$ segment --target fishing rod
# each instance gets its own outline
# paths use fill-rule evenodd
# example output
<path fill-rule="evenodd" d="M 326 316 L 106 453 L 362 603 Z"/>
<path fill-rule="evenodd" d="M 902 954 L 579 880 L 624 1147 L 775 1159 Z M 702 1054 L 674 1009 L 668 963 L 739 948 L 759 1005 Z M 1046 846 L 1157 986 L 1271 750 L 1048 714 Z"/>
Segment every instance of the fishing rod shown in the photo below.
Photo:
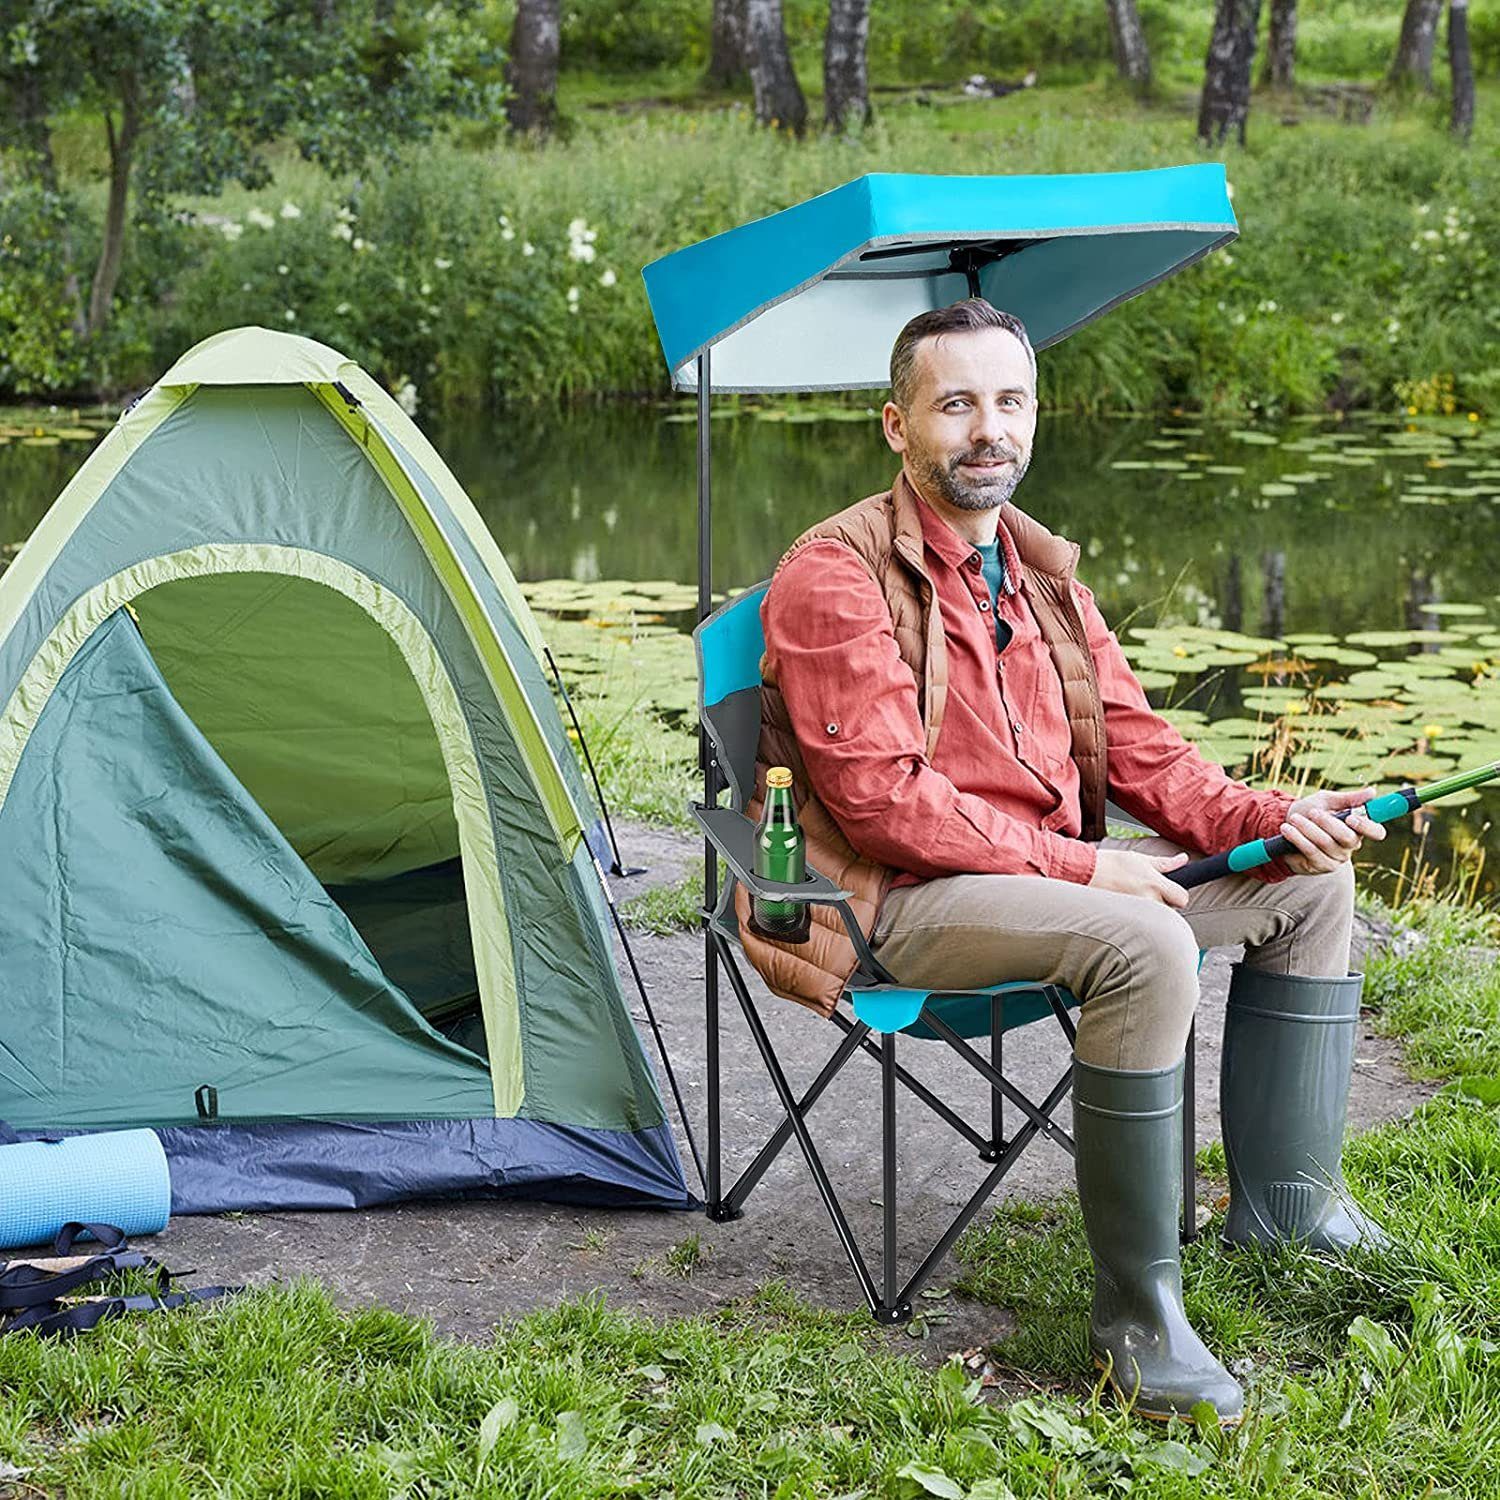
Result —
<path fill-rule="evenodd" d="M 1372 821 L 1385 824 L 1405 816 L 1419 807 L 1466 789 L 1500 778 L 1500 760 L 1479 768 L 1460 772 L 1417 788 L 1409 786 L 1376 797 L 1361 807 L 1346 809 L 1333 815 L 1344 822 L 1357 811 Z M 1245 872 L 1267 864 L 1278 857 L 1299 852 L 1296 846 L 1283 835 L 1243 843 L 1228 851 L 1187 864 L 1174 871 L 1163 871 L 1167 878 L 1189 889 L 1229 874 Z"/>

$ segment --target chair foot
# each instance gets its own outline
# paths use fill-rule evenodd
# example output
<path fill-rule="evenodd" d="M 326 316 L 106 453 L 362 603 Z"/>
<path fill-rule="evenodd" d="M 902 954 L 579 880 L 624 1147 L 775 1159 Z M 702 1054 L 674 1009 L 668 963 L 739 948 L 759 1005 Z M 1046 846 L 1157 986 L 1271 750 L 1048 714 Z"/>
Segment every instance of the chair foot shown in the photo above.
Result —
<path fill-rule="evenodd" d="M 977 1154 L 980 1160 L 989 1163 L 996 1163 L 1008 1148 L 1010 1143 L 1003 1139 L 981 1149 Z"/>
<path fill-rule="evenodd" d="M 887 1326 L 898 1326 L 911 1321 L 913 1309 L 910 1303 L 904 1302 L 891 1307 L 882 1306 L 873 1309 L 873 1317 L 877 1323 Z"/>
<path fill-rule="evenodd" d="M 711 1222 L 722 1223 L 738 1221 L 745 1216 L 745 1210 L 741 1208 L 731 1208 L 724 1202 L 705 1204 L 705 1212 L 707 1217 Z"/>

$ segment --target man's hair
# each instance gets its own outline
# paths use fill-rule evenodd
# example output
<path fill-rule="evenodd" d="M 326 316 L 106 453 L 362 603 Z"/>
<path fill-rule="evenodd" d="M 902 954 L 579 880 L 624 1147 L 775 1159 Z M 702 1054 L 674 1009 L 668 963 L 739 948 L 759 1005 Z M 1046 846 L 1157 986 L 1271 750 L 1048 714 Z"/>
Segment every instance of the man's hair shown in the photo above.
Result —
<path fill-rule="evenodd" d="M 979 331 L 994 328 L 1009 332 L 1020 342 L 1027 355 L 1035 391 L 1037 369 L 1035 353 L 1023 322 L 1013 314 L 996 308 L 984 298 L 971 297 L 947 306 L 920 314 L 909 321 L 898 335 L 892 350 L 890 365 L 891 400 L 903 411 L 909 410 L 915 382 L 916 353 L 923 340 L 950 333 Z"/>

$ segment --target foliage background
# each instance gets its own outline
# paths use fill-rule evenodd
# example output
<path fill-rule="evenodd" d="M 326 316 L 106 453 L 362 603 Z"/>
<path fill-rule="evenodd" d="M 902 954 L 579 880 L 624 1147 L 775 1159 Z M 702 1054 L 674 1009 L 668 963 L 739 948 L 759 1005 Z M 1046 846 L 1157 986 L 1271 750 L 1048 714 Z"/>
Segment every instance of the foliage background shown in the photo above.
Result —
<path fill-rule="evenodd" d="M 1210 8 L 1182 0 L 1142 0 L 1160 87 L 1144 105 L 1115 87 L 1102 8 L 1095 0 L 1013 0 L 1005 5 L 881 0 L 870 31 L 877 123 L 860 137 L 789 142 L 754 128 L 742 97 L 702 87 L 709 0 L 657 0 L 634 6 L 576 0 L 564 7 L 563 138 L 544 147 L 510 143 L 495 123 L 453 122 L 434 140 L 336 175 L 301 158 L 291 143 L 269 149 L 270 185 L 172 201 L 174 212 L 136 217 L 110 327 L 85 344 L 69 329 L 62 292 L 70 267 L 92 265 L 104 209 L 100 120 L 82 111 L 52 121 L 61 185 L 54 194 L 5 176 L 0 191 L 0 389 L 26 398 L 122 394 L 144 386 L 197 338 L 239 322 L 307 332 L 344 350 L 424 409 L 666 391 L 666 377 L 639 278 L 640 266 L 680 245 L 873 170 L 1058 172 L 1139 168 L 1197 159 L 1191 124 Z M 1044 361 L 1047 400 L 1098 411 L 1180 407 L 1278 412 L 1358 405 L 1485 409 L 1500 402 L 1499 154 L 1489 106 L 1496 86 L 1481 84 L 1478 134 L 1466 152 L 1447 138 L 1441 40 L 1433 96 L 1391 97 L 1378 87 L 1399 26 L 1400 0 L 1301 0 L 1297 99 L 1256 98 L 1248 149 L 1226 154 L 1243 236 L 1238 245 L 1072 339 Z M 788 26 L 805 87 L 818 93 L 823 3 L 787 0 Z M 1346 124 L 1305 86 L 1332 79 L 1361 79 L 1374 105 L 1369 124 Z M 957 87 L 971 71 L 1011 78 L 1037 68 L 1040 86 L 999 100 L 966 100 Z M 1480 74 L 1500 71 L 1500 13 L 1472 18 Z M 503 37 L 510 7 L 491 2 L 480 21 L 486 35 Z"/>

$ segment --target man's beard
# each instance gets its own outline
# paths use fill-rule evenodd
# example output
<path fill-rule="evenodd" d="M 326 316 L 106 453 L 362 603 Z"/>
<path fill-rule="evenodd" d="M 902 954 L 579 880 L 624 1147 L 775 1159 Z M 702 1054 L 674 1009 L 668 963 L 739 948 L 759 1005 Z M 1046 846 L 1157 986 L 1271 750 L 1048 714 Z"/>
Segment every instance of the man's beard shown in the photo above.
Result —
<path fill-rule="evenodd" d="M 957 508 L 973 511 L 985 511 L 997 508 L 1010 500 L 1029 468 L 1029 456 L 1023 457 L 1017 450 L 1006 445 L 972 450 L 955 455 L 945 464 L 936 456 L 924 450 L 911 451 L 908 455 L 922 487 L 938 495 Z M 1009 467 L 995 471 L 985 479 L 976 481 L 962 478 L 958 470 L 965 462 L 980 462 L 993 459 L 1009 460 Z"/>

